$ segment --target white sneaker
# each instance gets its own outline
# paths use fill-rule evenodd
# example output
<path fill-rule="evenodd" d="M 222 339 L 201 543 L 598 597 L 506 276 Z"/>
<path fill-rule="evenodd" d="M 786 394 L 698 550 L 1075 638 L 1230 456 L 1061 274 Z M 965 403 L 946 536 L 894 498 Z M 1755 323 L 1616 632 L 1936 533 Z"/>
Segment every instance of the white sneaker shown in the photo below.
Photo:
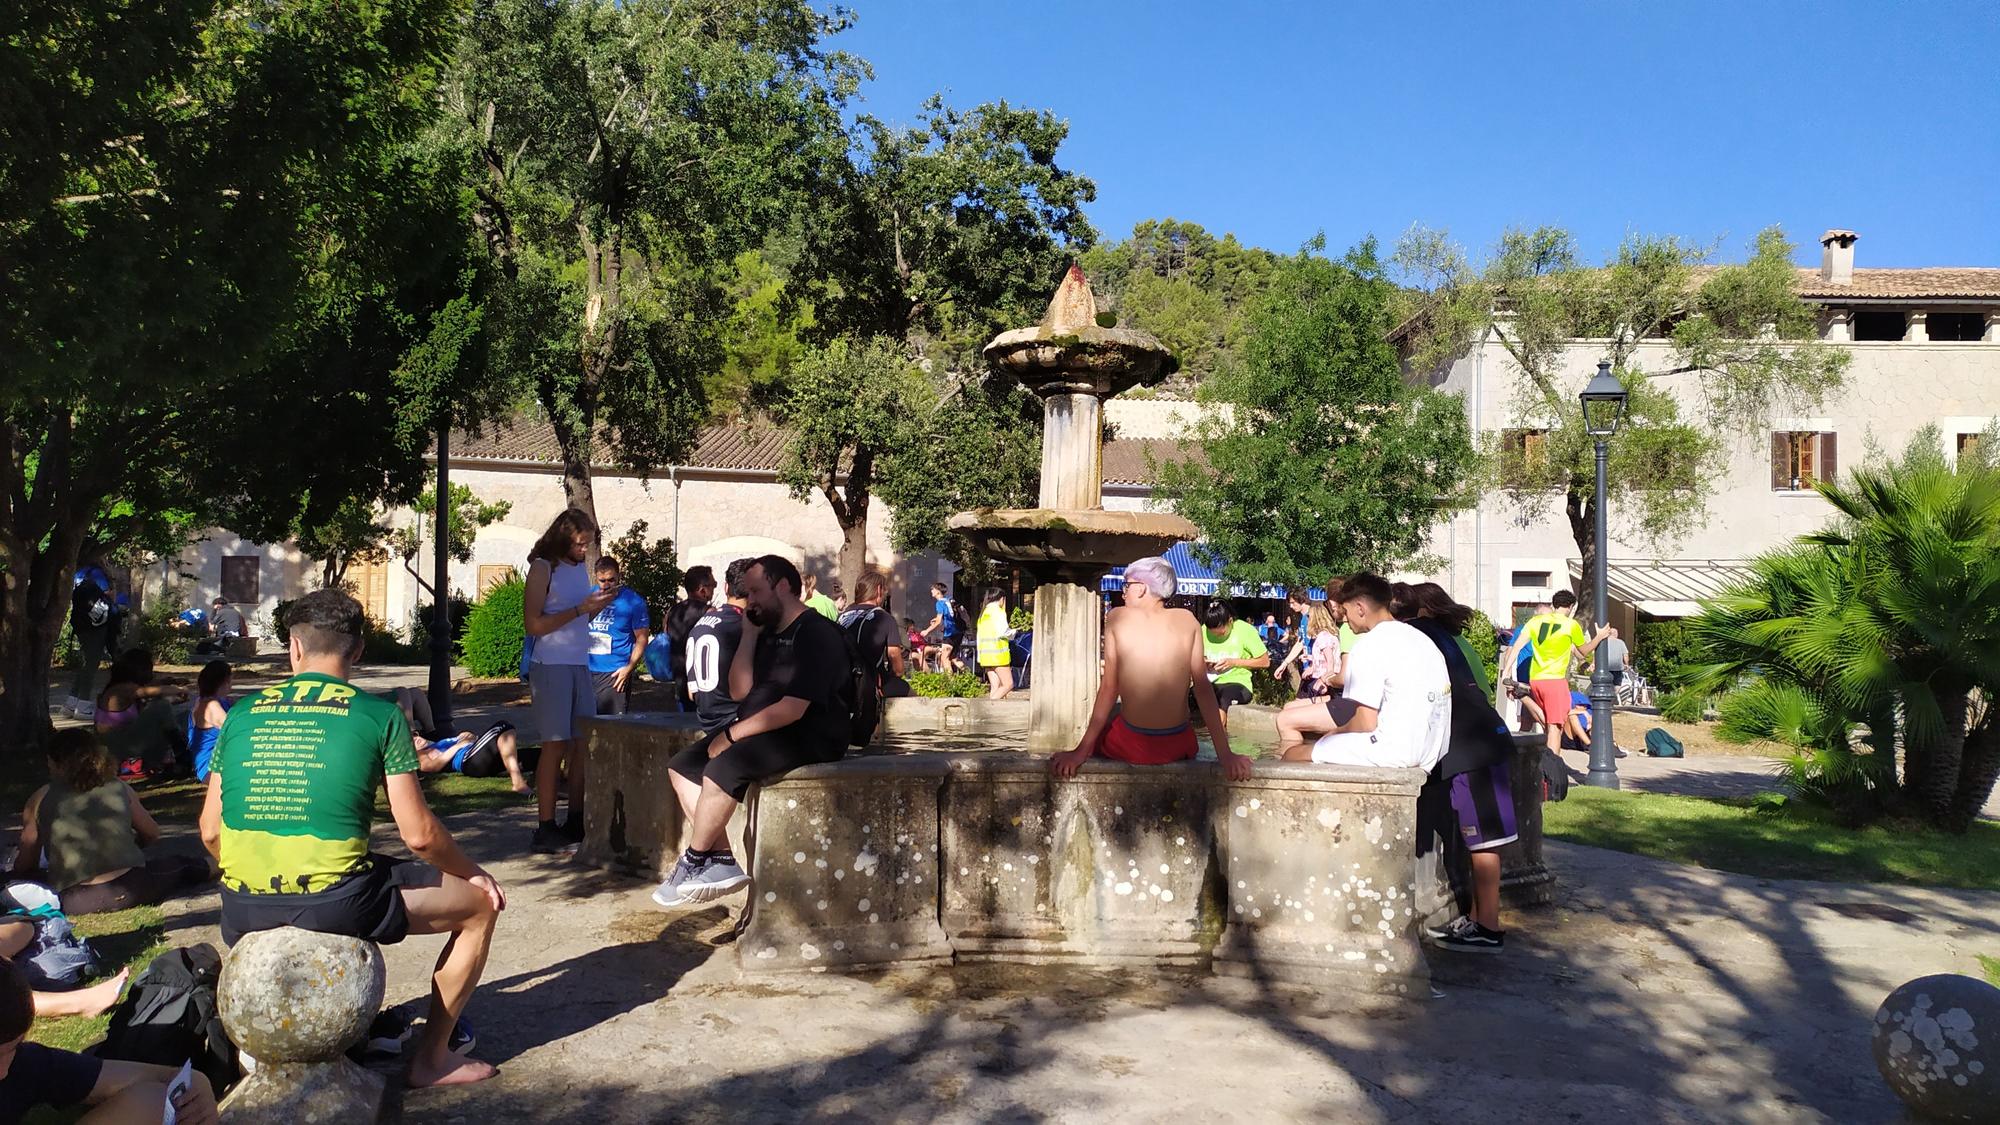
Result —
<path fill-rule="evenodd" d="M 94 720 L 94 704 L 89 701 L 79 699 L 73 716 L 79 719 Z"/>
<path fill-rule="evenodd" d="M 75 709 L 77 701 L 75 697 L 72 696 L 65 699 L 60 709 L 60 713 L 65 717 L 75 717 Z"/>

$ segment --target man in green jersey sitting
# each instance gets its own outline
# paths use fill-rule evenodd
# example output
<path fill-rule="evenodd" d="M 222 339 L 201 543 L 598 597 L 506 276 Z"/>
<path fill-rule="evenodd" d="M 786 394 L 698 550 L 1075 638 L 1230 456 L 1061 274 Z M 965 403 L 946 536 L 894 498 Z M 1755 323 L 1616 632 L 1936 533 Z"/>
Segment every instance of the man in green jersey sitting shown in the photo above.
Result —
<path fill-rule="evenodd" d="M 408 725 L 398 706 L 346 682 L 352 664 L 362 652 L 364 621 L 361 605 L 342 591 L 313 591 L 295 602 L 288 616 L 291 678 L 239 701 L 219 737 L 201 820 L 202 838 L 222 867 L 221 924 L 224 940 L 232 944 L 246 933 L 286 926 L 392 944 L 411 934 L 450 934 L 434 971 L 429 1018 L 412 1059 L 408 1082 L 412 1087 L 474 1083 L 497 1074 L 495 1067 L 450 1051 L 450 1035 L 484 968 L 504 894 L 491 876 L 465 856 L 425 801 Z M 377 787 L 385 787 L 390 811 L 403 843 L 424 863 L 402 862 L 368 852 L 368 843 Z"/>

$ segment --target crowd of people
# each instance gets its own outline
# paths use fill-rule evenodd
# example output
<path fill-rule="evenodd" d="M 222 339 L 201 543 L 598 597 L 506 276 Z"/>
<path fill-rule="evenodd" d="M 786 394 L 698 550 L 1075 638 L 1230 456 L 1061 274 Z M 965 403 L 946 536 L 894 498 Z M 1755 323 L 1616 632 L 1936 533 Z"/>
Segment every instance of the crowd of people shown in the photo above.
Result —
<path fill-rule="evenodd" d="M 559 515 L 531 551 L 524 612 L 524 671 L 541 747 L 529 758 L 505 721 L 477 733 L 436 730 L 425 695 L 411 688 L 380 698 L 351 683 L 366 624 L 361 605 L 341 590 L 314 591 L 290 609 L 289 679 L 236 700 L 228 663 L 204 667 L 183 720 L 171 708 L 188 690 L 154 681 L 150 657 L 136 650 L 119 655 L 89 725 L 59 731 L 49 748 L 50 782 L 28 799 L 13 875 L 47 882 L 70 915 L 120 909 L 220 880 L 224 941 L 284 925 L 393 944 L 412 934 L 448 935 L 433 972 L 430 1009 L 409 1053 L 411 1086 L 478 1082 L 496 1071 L 470 1056 L 461 1016 L 483 970 L 505 891 L 455 843 L 424 797 L 422 775 L 448 771 L 498 777 L 537 797 L 536 851 L 570 851 L 580 837 L 586 776 L 579 719 L 623 712 L 651 638 L 650 613 L 607 555 L 585 569 L 598 529 L 574 508 Z M 1510 775 L 1512 731 L 1495 704 L 1518 700 L 1525 720 L 1544 723 L 1552 750 L 1582 729 L 1568 684 L 1573 662 L 1619 642 L 1611 629 L 1585 634 L 1565 593 L 1520 627 L 1500 662 L 1500 686 L 1466 634 L 1474 615 L 1434 583 L 1408 585 L 1361 573 L 1333 585 L 1324 601 L 1294 595 L 1289 624 L 1241 620 L 1220 600 L 1194 613 L 1171 604 L 1177 579 L 1167 560 L 1148 557 L 1125 568 L 1121 602 L 1104 617 L 1101 685 L 1079 743 L 1048 761 L 1052 774 L 1070 777 L 1093 756 L 1146 766 L 1198 757 L 1197 719 L 1225 776 L 1247 778 L 1252 760 L 1231 747 L 1226 712 L 1251 700 L 1254 673 L 1298 674 L 1299 692 L 1276 716 L 1282 760 L 1331 766 L 1410 767 L 1429 775 L 1418 808 L 1420 836 L 1435 835 L 1467 874 L 1461 917 L 1429 935 L 1445 951 L 1500 951 L 1498 848 L 1518 837 Z M 849 601 L 837 583 L 816 581 L 784 556 L 731 561 L 719 581 L 709 567 L 691 568 L 663 627 L 700 736 L 667 763 L 688 826 L 686 847 L 651 897 L 664 909 L 719 900 L 751 882 L 725 831 L 751 787 L 805 765 L 834 761 L 874 736 L 884 699 L 907 694 L 912 670 L 949 664 L 967 632 L 992 699 L 1014 690 L 1006 597 L 996 591 L 970 622 L 938 585 L 928 628 L 891 613 L 887 575 L 864 570 Z M 207 784 L 199 823 L 206 859 L 148 853 L 161 830 L 120 771 L 124 757 L 152 766 L 156 737 L 172 744 L 163 768 L 183 766 Z M 46 1063 L 51 1082 L 15 1093 L 108 1101 L 161 1075 L 105 1062 L 96 1070 L 59 1059 Z M 379 791 L 410 860 L 372 852 L 368 842 Z M 108 997 L 31 999 L 43 1014 L 108 1005 L 117 983 Z M 0 1034 L 19 1007 L 11 964 L 0 967 Z M 0 920 L 0 958 L 24 948 L 22 925 Z M 202 1090 L 184 1098 L 199 1116 Z"/>

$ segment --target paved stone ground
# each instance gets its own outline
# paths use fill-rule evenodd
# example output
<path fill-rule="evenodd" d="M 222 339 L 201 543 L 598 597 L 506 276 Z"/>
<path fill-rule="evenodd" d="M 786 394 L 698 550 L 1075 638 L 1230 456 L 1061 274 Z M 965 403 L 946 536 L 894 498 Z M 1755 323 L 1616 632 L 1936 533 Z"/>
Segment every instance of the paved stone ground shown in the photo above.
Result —
<path fill-rule="evenodd" d="M 1902 1111 L 1876 1075 L 1868 1052 L 1869 1017 L 1893 986 L 1930 971 L 1976 972 L 1974 953 L 2000 954 L 2000 894 L 1760 880 L 1551 842 L 1547 850 L 1564 888 L 1555 908 L 1510 918 L 1510 945 L 1501 957 L 1432 956 L 1438 997 L 1370 1017 L 1288 997 L 1257 984 L 1170 973 L 1110 974 L 1009 967 L 914 971 L 857 979 L 827 975 L 739 979 L 727 937 L 739 903 L 664 914 L 648 904 L 649 884 L 521 853 L 531 824 L 523 812 L 455 817 L 454 830 L 511 894 L 491 965 L 468 1014 L 501 1078 L 476 1088 L 408 1094 L 407 1121 L 448 1123 L 535 1119 L 591 1122 L 736 1121 L 1152 1122 L 1161 1120 L 1518 1121 L 1897 1121 Z M 438 940 L 417 938 L 387 950 L 392 1002 L 420 997 Z M 216 941 L 214 896 L 169 903 L 170 939 Z"/>

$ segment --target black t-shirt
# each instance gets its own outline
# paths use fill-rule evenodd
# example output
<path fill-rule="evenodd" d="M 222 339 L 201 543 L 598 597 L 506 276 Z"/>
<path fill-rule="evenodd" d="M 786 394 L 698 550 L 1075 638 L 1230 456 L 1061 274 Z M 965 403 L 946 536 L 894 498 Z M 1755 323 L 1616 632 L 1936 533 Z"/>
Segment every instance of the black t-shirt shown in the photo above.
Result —
<path fill-rule="evenodd" d="M 734 721 L 739 708 L 729 691 L 729 671 L 740 643 L 742 627 L 742 613 L 736 607 L 723 603 L 707 608 L 695 621 L 686 637 L 684 667 L 698 718 L 705 731 L 713 732 Z"/>
<path fill-rule="evenodd" d="M 846 643 L 836 623 L 809 609 L 799 614 L 788 627 L 760 632 L 753 659 L 754 681 L 750 694 L 740 703 L 739 716 L 747 717 L 787 696 L 806 700 L 808 709 L 794 728 L 807 739 L 845 746 L 851 730 L 846 700 L 852 677 Z"/>
<path fill-rule="evenodd" d="M 83 1103 L 97 1083 L 103 1063 L 95 1058 L 23 1041 L 18 1047 L 6 1075 L 0 1079 L 0 1125 L 12 1125 L 37 1106 L 64 1108 Z"/>
<path fill-rule="evenodd" d="M 713 608 L 728 608 L 726 602 L 714 607 L 706 603 L 685 599 L 675 604 L 668 612 L 665 622 L 665 631 L 676 645 L 685 645 L 698 621 Z"/>

